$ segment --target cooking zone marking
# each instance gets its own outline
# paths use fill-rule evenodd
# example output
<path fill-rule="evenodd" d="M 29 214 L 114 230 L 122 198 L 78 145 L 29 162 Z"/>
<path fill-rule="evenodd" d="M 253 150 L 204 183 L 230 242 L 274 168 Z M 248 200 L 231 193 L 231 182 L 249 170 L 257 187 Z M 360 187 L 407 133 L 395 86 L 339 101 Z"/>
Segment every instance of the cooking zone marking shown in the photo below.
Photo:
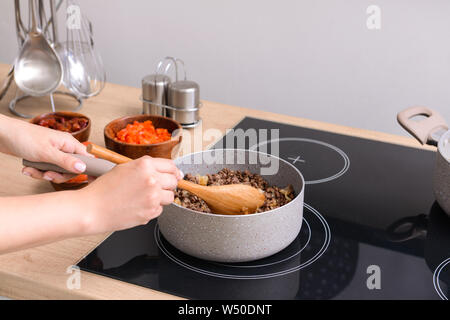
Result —
<path fill-rule="evenodd" d="M 306 161 L 302 159 L 301 160 L 301 156 L 297 156 L 296 158 L 289 157 L 288 160 L 290 160 L 294 163 L 292 164 L 296 164 L 298 162 L 305 163 Z"/>
<path fill-rule="evenodd" d="M 314 215 L 314 217 L 318 219 L 321 227 L 323 227 L 323 232 L 324 240 L 320 248 L 311 258 L 296 266 L 288 269 L 277 272 L 248 275 L 240 275 L 219 273 L 193 266 L 181 260 L 172 254 L 166 247 L 161 239 L 161 234 L 158 225 L 156 225 L 154 235 L 157 244 L 160 250 L 171 260 L 177 264 L 185 268 L 195 272 L 214 277 L 239 280 L 240 279 L 264 279 L 282 276 L 298 271 L 312 264 L 324 254 L 329 246 L 331 239 L 331 230 L 325 218 L 315 209 L 304 202 L 304 207 Z M 281 260 L 268 264 L 256 266 L 254 267 L 262 267 L 269 266 L 290 260 L 298 255 L 307 245 L 303 245 L 297 252 L 286 259 Z M 307 242 L 310 242 L 312 229 L 304 216 L 303 218 L 308 228 L 309 234 Z M 226 267 L 232 267 L 235 269 L 243 266 L 238 265 L 223 265 Z M 201 261 L 200 259 L 192 258 Z M 219 264 L 215 263 L 213 264 L 217 265 Z M 210 262 L 205 262 L 206 263 L 212 263 Z"/>
<path fill-rule="evenodd" d="M 329 148 L 337 153 L 343 158 L 344 162 L 344 166 L 340 171 L 333 175 L 329 177 L 321 179 L 305 181 L 305 185 L 312 184 L 318 184 L 328 182 L 336 179 L 340 177 L 345 174 L 348 170 L 350 166 L 350 160 L 346 153 L 342 150 L 337 147 L 332 145 L 325 142 L 320 141 L 311 139 L 291 137 L 292 138 L 286 138 L 274 139 L 262 142 L 250 147 L 249 150 L 257 151 L 258 147 L 276 142 L 297 141 L 311 143 L 323 146 Z M 294 160 L 294 166 L 298 162 L 302 163 L 306 163 L 306 160 L 299 160 L 302 158 L 299 156 L 296 158 L 288 158 L 288 160 Z"/>
<path fill-rule="evenodd" d="M 433 275 L 433 284 L 435 289 L 439 296 L 442 300 L 448 300 L 448 298 L 445 294 L 441 288 L 439 279 L 440 277 L 441 272 L 446 266 L 450 264 L 450 258 L 448 258 L 442 262 L 436 269 Z"/>

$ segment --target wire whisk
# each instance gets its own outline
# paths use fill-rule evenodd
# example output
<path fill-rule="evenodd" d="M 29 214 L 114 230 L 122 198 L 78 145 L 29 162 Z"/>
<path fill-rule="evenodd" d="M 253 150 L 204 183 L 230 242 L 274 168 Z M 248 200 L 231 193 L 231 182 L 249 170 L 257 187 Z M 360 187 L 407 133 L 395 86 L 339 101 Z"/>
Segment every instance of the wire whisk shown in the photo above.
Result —
<path fill-rule="evenodd" d="M 58 51 L 62 60 L 64 71 L 64 76 L 63 83 L 67 88 L 80 97 L 84 99 L 98 95 L 104 87 L 106 80 L 106 72 L 100 55 L 94 47 L 93 32 L 92 24 L 82 13 L 77 1 L 73 0 L 67 0 L 66 42 L 62 43 Z"/>

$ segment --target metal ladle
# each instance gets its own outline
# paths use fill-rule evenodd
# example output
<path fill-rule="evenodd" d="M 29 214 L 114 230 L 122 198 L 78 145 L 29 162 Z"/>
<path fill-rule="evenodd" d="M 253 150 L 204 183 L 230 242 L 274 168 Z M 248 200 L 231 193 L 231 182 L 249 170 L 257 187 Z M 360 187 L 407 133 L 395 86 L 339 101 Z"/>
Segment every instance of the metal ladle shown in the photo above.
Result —
<path fill-rule="evenodd" d="M 61 62 L 57 54 L 48 42 L 37 25 L 36 8 L 34 0 L 30 0 L 31 15 L 32 23 L 31 29 L 27 36 L 20 53 L 14 65 L 14 75 L 16 84 L 23 92 L 32 96 L 44 96 L 50 94 L 56 90 L 62 82 L 63 76 L 63 71 Z"/>

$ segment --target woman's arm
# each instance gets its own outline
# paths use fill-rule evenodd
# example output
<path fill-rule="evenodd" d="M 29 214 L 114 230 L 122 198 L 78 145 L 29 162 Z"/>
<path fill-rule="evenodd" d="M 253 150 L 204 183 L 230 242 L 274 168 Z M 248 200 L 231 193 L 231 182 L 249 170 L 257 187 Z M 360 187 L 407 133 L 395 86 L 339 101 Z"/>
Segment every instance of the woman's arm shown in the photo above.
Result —
<path fill-rule="evenodd" d="M 0 198 L 0 253 L 4 253 L 29 247 L 36 246 L 63 239 L 83 235 L 86 229 L 84 219 L 87 210 L 90 210 L 83 199 L 80 199 L 80 194 L 75 191 L 64 192 L 18 197 L 12 197 Z"/>
<path fill-rule="evenodd" d="M 182 175 L 171 160 L 144 157 L 138 160 L 116 167 L 109 173 L 97 179 L 82 190 L 18 197 L 10 197 L 0 198 L 0 254 L 73 237 L 89 235 L 125 229 L 146 223 L 160 214 L 163 206 L 173 202 L 173 191 Z M 0 152 L 11 154 L 28 160 L 53 163 L 75 173 L 84 171 L 84 164 L 68 153 L 87 154 L 85 147 L 69 134 L 41 127 L 0 115 Z M 36 178 L 44 178 L 58 183 L 68 178 L 55 172 L 43 172 L 30 168 L 25 168 L 23 172 Z"/>
<path fill-rule="evenodd" d="M 29 196 L 0 198 L 0 254 L 40 245 L 68 238 L 90 235 L 126 229 L 147 223 L 161 214 L 163 206 L 172 203 L 174 199 L 174 191 L 181 176 L 179 171 L 171 160 L 144 157 L 132 162 L 115 167 L 112 171 L 96 180 L 83 189 L 75 191 L 68 191 Z"/>

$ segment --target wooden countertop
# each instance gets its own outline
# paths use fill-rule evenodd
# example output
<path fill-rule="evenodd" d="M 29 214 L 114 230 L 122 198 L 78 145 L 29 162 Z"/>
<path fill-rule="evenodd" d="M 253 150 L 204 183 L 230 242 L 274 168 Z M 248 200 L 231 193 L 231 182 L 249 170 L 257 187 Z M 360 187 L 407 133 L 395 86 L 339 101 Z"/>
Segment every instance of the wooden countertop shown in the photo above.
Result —
<path fill-rule="evenodd" d="M 177 299 L 177 297 L 87 272 L 81 272 L 81 288 L 69 290 L 66 285 L 69 275 L 66 269 L 75 264 L 102 242 L 109 235 L 94 236 L 72 239 L 0 256 L 0 295 L 16 299 Z M 203 120 L 202 131 L 214 128 L 224 133 L 226 129 L 231 128 L 244 117 L 248 116 L 333 132 L 419 148 L 418 143 L 411 138 L 347 127 L 299 118 L 205 101 L 204 106 L 200 113 Z M 97 97 L 85 101 L 81 112 L 92 118 L 93 126 L 90 141 L 104 146 L 103 128 L 109 121 L 122 116 L 139 114 L 143 108 L 139 98 L 141 94 L 141 89 L 112 84 L 108 83 L 102 93 Z M 53 191 L 49 183 L 30 179 L 21 174 L 21 160 L 0 153 L 0 162 L 3 166 L 0 170 L 0 196 L 17 196 L 49 192 Z M 51 110 L 48 100 L 42 99 L 32 103 L 23 101 L 19 106 L 21 111 L 37 115 Z M 12 117 L 8 109 L 8 105 L 15 95 L 16 89 L 14 85 L 0 104 L 0 112 Z M 10 67 L 0 63 L 0 86 Z M 62 97 L 56 96 L 56 105 L 73 105 L 74 103 Z M 202 141 L 201 148 L 205 149 L 219 139 L 214 139 L 209 141 Z M 186 138 L 182 150 L 182 154 L 190 149 Z M 199 129 L 194 136 L 200 136 Z"/>

